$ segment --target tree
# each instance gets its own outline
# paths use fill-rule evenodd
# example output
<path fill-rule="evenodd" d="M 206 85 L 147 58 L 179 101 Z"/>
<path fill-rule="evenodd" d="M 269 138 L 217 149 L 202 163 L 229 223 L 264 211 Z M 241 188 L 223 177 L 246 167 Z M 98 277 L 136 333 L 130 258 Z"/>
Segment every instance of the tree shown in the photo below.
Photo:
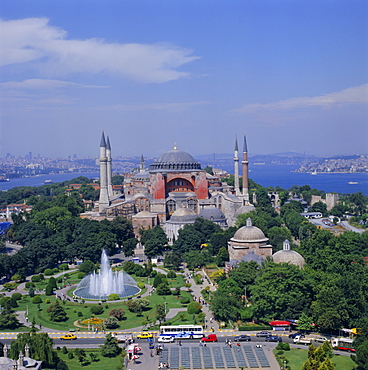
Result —
<path fill-rule="evenodd" d="M 20 326 L 20 325 L 19 321 L 17 317 L 14 313 L 12 309 L 10 300 L 9 298 L 5 300 L 1 299 L 1 306 L 3 306 L 3 309 L 0 314 L 0 329 L 14 329 Z"/>
<path fill-rule="evenodd" d="M 57 300 L 49 306 L 46 311 L 50 316 L 50 320 L 56 322 L 62 322 L 67 320 L 68 318 L 64 308 L 60 303 L 59 300 Z"/>
<path fill-rule="evenodd" d="M 164 262 L 164 266 L 171 269 L 178 270 L 180 266 L 181 262 L 181 258 L 178 254 L 171 252 L 165 254 Z"/>
<path fill-rule="evenodd" d="M 156 225 L 153 229 L 143 230 L 141 238 L 141 242 L 145 248 L 145 255 L 150 259 L 162 254 L 163 249 L 167 242 L 167 238 L 165 233 L 160 226 Z"/>
<path fill-rule="evenodd" d="M 355 355 L 350 356 L 357 365 L 357 370 L 367 370 L 368 368 L 368 340 L 366 340 L 363 342 L 355 348 L 357 350 L 356 351 Z"/>
<path fill-rule="evenodd" d="M 106 328 L 111 329 L 118 327 L 118 319 L 116 317 L 112 316 L 109 317 L 104 319 L 103 323 Z"/>
<path fill-rule="evenodd" d="M 308 360 L 303 364 L 302 370 L 331 370 L 335 369 L 335 365 L 331 362 L 332 354 L 332 349 L 331 344 L 326 340 L 322 345 L 317 348 L 312 343 L 309 347 L 308 354 Z"/>
<path fill-rule="evenodd" d="M 103 345 L 101 347 L 101 355 L 105 357 L 114 357 L 118 356 L 121 352 L 121 348 L 118 345 L 116 340 L 112 335 L 111 333 L 107 334 L 107 335 Z"/>
<path fill-rule="evenodd" d="M 116 319 L 120 321 L 124 319 L 125 315 L 125 313 L 124 309 L 119 307 L 120 308 L 115 308 L 111 310 L 110 311 L 108 315 L 111 316 L 115 317 Z"/>
<path fill-rule="evenodd" d="M 38 333 L 40 334 L 32 333 L 22 333 L 17 335 L 17 339 L 11 342 L 10 357 L 16 360 L 19 356 L 20 351 L 24 352 L 25 345 L 28 344 L 30 353 L 30 357 L 38 361 L 43 361 L 43 366 L 46 368 L 54 368 L 60 360 L 57 355 L 57 354 L 53 349 L 53 340 L 45 333 Z"/>
<path fill-rule="evenodd" d="M 308 331 L 312 329 L 313 318 L 309 316 L 304 312 L 303 311 L 301 315 L 298 319 L 297 328 L 300 331 Z"/>
<path fill-rule="evenodd" d="M 132 312 L 139 314 L 141 314 L 143 310 L 147 308 L 149 306 L 150 302 L 150 301 L 144 298 L 140 298 L 132 300 L 126 302 L 126 304 L 129 310 Z"/>
<path fill-rule="evenodd" d="M 326 217 L 328 215 L 327 206 L 326 204 L 320 201 L 315 203 L 314 203 L 312 207 L 310 208 L 310 212 L 321 212 L 324 217 Z"/>
<path fill-rule="evenodd" d="M 170 289 L 167 283 L 162 283 L 158 285 L 156 289 L 156 293 L 159 295 L 164 295 L 162 296 L 170 295 L 172 294 Z"/>
<path fill-rule="evenodd" d="M 156 318 L 160 323 L 161 324 L 166 319 L 166 315 L 165 304 L 163 303 L 161 304 L 157 304 L 156 307 Z"/>
<path fill-rule="evenodd" d="M 229 260 L 229 254 L 227 248 L 223 247 L 221 247 L 217 255 L 215 261 L 216 259 L 216 264 L 219 266 L 224 266 L 225 262 Z"/>
<path fill-rule="evenodd" d="M 187 306 L 187 310 L 188 314 L 197 314 L 201 311 L 202 307 L 198 302 L 194 301 L 191 301 Z"/>
<path fill-rule="evenodd" d="M 79 271 L 88 274 L 94 272 L 96 270 L 96 266 L 93 262 L 89 260 L 84 260 L 79 266 Z"/>

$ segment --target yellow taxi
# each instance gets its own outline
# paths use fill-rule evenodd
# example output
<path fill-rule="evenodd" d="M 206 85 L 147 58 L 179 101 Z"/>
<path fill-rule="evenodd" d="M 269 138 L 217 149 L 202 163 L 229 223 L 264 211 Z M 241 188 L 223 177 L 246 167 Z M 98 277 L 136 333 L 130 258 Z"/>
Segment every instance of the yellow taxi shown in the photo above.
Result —
<path fill-rule="evenodd" d="M 152 338 L 153 336 L 153 334 L 151 333 L 146 332 L 144 333 L 139 334 L 138 333 L 137 338 L 142 339 Z"/>
<path fill-rule="evenodd" d="M 73 334 L 66 334 L 62 336 L 59 338 L 62 340 L 75 340 L 78 338 Z"/>

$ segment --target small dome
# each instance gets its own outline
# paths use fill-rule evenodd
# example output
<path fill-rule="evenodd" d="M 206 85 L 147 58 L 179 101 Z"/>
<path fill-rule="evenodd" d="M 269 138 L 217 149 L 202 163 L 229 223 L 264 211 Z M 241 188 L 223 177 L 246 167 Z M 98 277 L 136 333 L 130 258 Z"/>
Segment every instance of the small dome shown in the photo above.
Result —
<path fill-rule="evenodd" d="M 249 217 L 247 220 L 247 225 L 242 227 L 238 230 L 236 232 L 231 240 L 231 241 L 236 242 L 267 242 L 268 240 L 260 229 L 252 225 L 252 221 Z"/>
<path fill-rule="evenodd" d="M 283 250 L 281 250 L 275 253 L 272 257 L 274 262 L 277 263 L 289 263 L 300 267 L 301 269 L 305 265 L 305 261 L 303 257 L 297 252 L 290 249 L 290 244 L 288 240 L 285 240 L 283 246 Z"/>
<path fill-rule="evenodd" d="M 235 215 L 236 217 L 240 215 L 241 214 L 247 213 L 255 210 L 255 209 L 254 205 L 249 203 L 248 205 L 244 205 L 239 208 L 236 212 Z"/>
<path fill-rule="evenodd" d="M 148 211 L 142 211 L 140 212 L 139 212 L 132 217 L 136 218 L 140 218 L 151 217 L 155 217 L 156 215 Z"/>
<path fill-rule="evenodd" d="M 186 223 L 194 223 L 195 219 L 199 217 L 198 216 L 195 212 L 188 208 L 182 207 L 184 208 L 180 208 L 175 211 L 167 222 L 170 223 L 177 223 L 181 224 Z"/>
<path fill-rule="evenodd" d="M 201 166 L 199 162 L 195 161 L 193 157 L 189 153 L 179 150 L 175 147 L 174 149 L 167 152 L 161 155 L 157 160 L 157 161 L 150 165 L 149 169 L 150 171 L 171 170 L 200 170 Z"/>

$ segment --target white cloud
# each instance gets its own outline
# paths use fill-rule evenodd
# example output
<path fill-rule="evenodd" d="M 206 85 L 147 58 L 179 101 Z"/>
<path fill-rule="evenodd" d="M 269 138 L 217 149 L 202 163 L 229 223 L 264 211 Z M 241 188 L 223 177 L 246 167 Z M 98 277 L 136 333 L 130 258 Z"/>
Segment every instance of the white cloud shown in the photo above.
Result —
<path fill-rule="evenodd" d="M 363 104 L 368 103 L 368 83 L 360 86 L 352 87 L 337 92 L 333 92 L 324 95 L 312 97 L 297 97 L 271 103 L 267 103 L 263 104 L 259 103 L 243 105 L 245 106 L 233 110 L 233 112 L 242 113 L 253 113 L 269 111 L 275 111 L 290 110 L 298 108 L 302 108 L 315 106 L 326 107 L 330 107 L 337 104 Z"/>
<path fill-rule="evenodd" d="M 98 110 L 125 111 L 125 112 L 134 111 L 153 110 L 157 110 L 177 112 L 184 111 L 190 109 L 194 107 L 210 104 L 208 101 L 200 101 L 198 102 L 190 102 L 168 103 L 160 103 L 144 104 L 140 104 L 124 105 L 126 104 L 108 106 L 104 107 L 96 108 Z"/>
<path fill-rule="evenodd" d="M 28 63 L 51 76 L 58 76 L 73 73 L 107 73 L 150 83 L 162 83 L 189 76 L 189 73 L 176 71 L 178 67 L 198 59 L 198 57 L 192 56 L 192 51 L 187 49 L 164 43 L 159 43 L 150 45 L 133 43 L 127 44 L 107 43 L 101 39 L 73 40 L 67 39 L 67 31 L 48 25 L 48 18 L 30 18 L 26 19 L 5 21 L 0 19 L 0 29 L 2 36 L 0 66 Z"/>
<path fill-rule="evenodd" d="M 26 90 L 36 90 L 55 89 L 71 87 L 94 88 L 103 88 L 107 86 L 84 85 L 72 82 L 59 80 L 41 79 L 29 79 L 22 81 L 11 81 L 0 83 L 0 87 L 3 89 Z"/>

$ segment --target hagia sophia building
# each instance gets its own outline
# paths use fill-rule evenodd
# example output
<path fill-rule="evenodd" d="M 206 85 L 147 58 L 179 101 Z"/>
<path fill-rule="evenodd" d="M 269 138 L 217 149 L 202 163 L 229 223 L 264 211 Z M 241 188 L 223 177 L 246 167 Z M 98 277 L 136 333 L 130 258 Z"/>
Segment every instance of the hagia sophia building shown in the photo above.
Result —
<path fill-rule="evenodd" d="M 234 187 L 222 182 L 220 177 L 212 175 L 201 169 L 201 164 L 194 159 L 189 153 L 178 149 L 175 144 L 173 149 L 163 154 L 147 169 L 142 155 L 139 169 L 136 173 L 124 176 L 123 192 L 117 194 L 113 192 L 112 179 L 112 166 L 111 147 L 109 137 L 102 133 L 100 144 L 100 195 L 98 204 L 92 212 L 83 213 L 80 217 L 98 220 L 107 219 L 111 220 L 118 216 L 122 216 L 132 221 L 135 236 L 139 238 L 139 230 L 151 228 L 159 224 L 166 233 L 170 245 L 178 238 L 178 231 L 187 224 L 193 224 L 198 216 L 218 224 L 224 229 L 235 224 L 236 219 L 239 214 L 250 212 L 256 208 L 249 202 L 248 179 L 248 154 L 246 137 L 244 133 L 242 163 L 242 192 L 239 185 L 239 154 L 237 138 L 235 142 L 234 155 Z M 230 260 L 239 261 L 247 254 L 252 254 L 263 259 L 272 255 L 272 248 L 261 230 L 251 225 L 248 219 L 248 224 L 237 231 L 229 243 L 229 250 Z M 236 234 L 242 235 L 240 241 Z M 253 239 L 257 235 L 258 240 Z"/>

